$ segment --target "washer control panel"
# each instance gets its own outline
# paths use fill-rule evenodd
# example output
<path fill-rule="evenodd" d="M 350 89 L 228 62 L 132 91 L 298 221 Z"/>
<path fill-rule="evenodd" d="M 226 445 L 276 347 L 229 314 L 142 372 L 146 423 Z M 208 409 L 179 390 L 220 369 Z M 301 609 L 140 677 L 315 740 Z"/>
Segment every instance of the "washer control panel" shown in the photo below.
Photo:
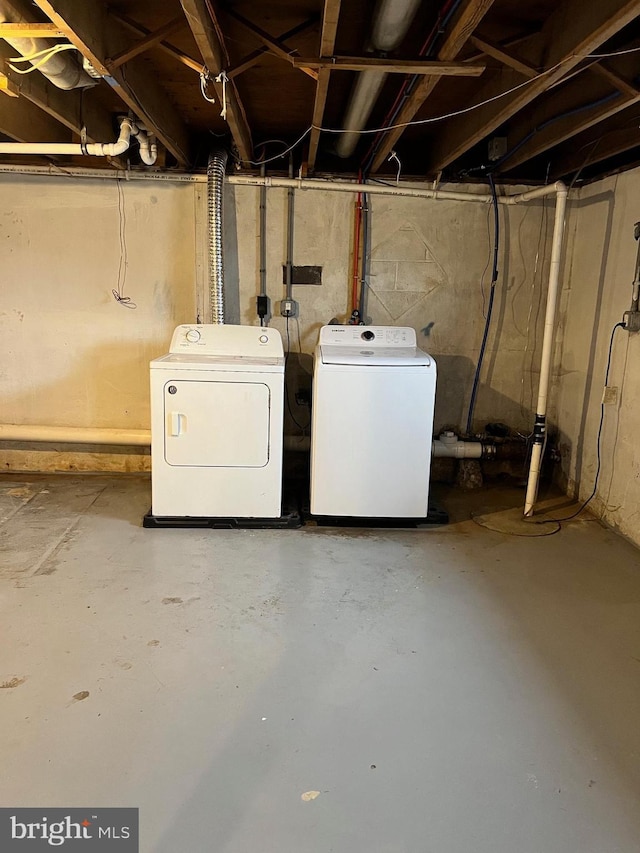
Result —
<path fill-rule="evenodd" d="M 255 358 L 274 358 L 283 356 L 283 346 L 280 334 L 276 329 L 260 327 L 242 326 L 223 324 L 185 324 L 177 327 L 173 334 L 170 349 L 171 354 L 190 354 Z"/>
<path fill-rule="evenodd" d="M 351 346 L 369 349 L 373 347 L 415 347 L 417 343 L 415 330 L 410 327 L 376 326 L 367 327 L 361 326 L 323 326 L 320 332 L 319 345 L 330 345 Z"/>

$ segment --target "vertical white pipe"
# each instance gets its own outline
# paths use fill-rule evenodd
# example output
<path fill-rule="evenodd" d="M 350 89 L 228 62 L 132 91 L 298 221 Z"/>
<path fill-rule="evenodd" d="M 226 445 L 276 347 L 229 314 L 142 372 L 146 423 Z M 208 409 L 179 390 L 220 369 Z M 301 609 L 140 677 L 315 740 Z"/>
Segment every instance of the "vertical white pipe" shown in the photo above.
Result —
<path fill-rule="evenodd" d="M 524 516 L 532 516 L 537 495 L 542 458 L 546 436 L 546 413 L 553 352 L 555 316 L 557 303 L 566 204 L 568 191 L 564 184 L 558 183 L 548 287 L 537 403 L 534 429 L 532 453 L 525 500 Z"/>

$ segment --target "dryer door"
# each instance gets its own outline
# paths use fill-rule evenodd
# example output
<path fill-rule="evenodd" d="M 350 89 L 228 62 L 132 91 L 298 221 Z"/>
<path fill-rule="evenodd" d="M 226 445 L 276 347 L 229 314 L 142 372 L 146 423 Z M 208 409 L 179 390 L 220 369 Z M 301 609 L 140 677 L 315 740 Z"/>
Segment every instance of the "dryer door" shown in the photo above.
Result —
<path fill-rule="evenodd" d="M 269 458 L 269 423 L 270 391 L 266 384 L 253 382 L 193 381 L 180 379 L 166 382 L 164 386 L 165 440 L 165 460 L 169 465 L 199 467 L 237 467 L 256 468 L 265 466 Z"/>

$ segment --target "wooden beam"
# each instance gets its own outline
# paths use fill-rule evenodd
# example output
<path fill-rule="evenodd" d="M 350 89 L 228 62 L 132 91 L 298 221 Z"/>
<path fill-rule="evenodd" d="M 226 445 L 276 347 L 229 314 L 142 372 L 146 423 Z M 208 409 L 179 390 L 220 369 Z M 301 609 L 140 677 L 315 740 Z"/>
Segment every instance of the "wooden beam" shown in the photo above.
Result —
<path fill-rule="evenodd" d="M 188 22 L 210 75 L 214 78 L 229 64 L 220 26 L 212 6 L 205 0 L 180 0 Z M 246 161 L 251 160 L 252 152 L 251 131 L 235 84 L 231 80 L 227 87 L 227 122 L 241 158 Z M 213 84 L 219 100 L 222 101 L 223 89 L 222 85 L 214 80 Z"/>
<path fill-rule="evenodd" d="M 634 74 L 637 64 L 637 56 L 631 53 L 617 57 L 603 74 L 587 82 L 581 77 L 571 83 L 566 83 L 559 89 L 547 93 L 529 108 L 509 123 L 508 134 L 513 154 L 504 161 L 503 171 L 508 172 L 532 158 L 599 124 L 640 101 L 640 90 L 630 87 L 620 91 L 619 83 Z M 589 73 L 597 73 L 596 65 L 588 66 Z M 636 40 L 629 47 L 640 46 L 640 40 Z"/>
<path fill-rule="evenodd" d="M 516 36 L 510 38 L 495 44 L 499 48 L 504 50 L 525 42 L 537 35 L 537 31 L 532 31 Z M 488 55 L 483 50 L 478 50 L 473 53 L 465 57 L 463 61 L 470 63 L 483 59 Z"/>
<path fill-rule="evenodd" d="M 640 90 L 629 81 L 612 70 L 609 66 L 605 65 L 601 62 L 590 65 L 590 70 L 606 80 L 614 86 L 619 91 L 633 98 L 640 94 Z"/>
<path fill-rule="evenodd" d="M 59 123 L 30 102 L 22 98 L 1 98 L 0 103 L 0 132 L 16 142 L 71 142 L 70 132 Z"/>
<path fill-rule="evenodd" d="M 115 140 L 117 133 L 111 114 L 92 97 L 92 91 L 75 90 L 63 91 L 50 82 L 40 74 L 17 75 L 7 68 L 7 78 L 22 100 L 27 100 L 75 134 L 81 135 L 85 127 L 88 142 L 109 142 Z M 0 59 L 8 59 L 15 51 L 7 44 L 0 41 Z M 46 141 L 34 137 L 31 141 Z"/>
<path fill-rule="evenodd" d="M 227 76 L 232 79 L 257 64 L 266 54 L 270 53 L 269 49 L 264 45 L 247 55 L 241 60 L 226 70 Z M 318 15 L 314 15 L 305 21 L 277 37 L 282 44 L 297 35 L 309 29 L 317 23 L 318 19 Z"/>
<path fill-rule="evenodd" d="M 165 41 L 160 41 L 156 46 L 182 64 L 199 74 L 203 69 L 203 63 L 194 59 Z M 147 36 L 153 33 L 149 30 L 125 15 L 111 11 L 110 16 L 136 34 L 142 36 Z"/>
<path fill-rule="evenodd" d="M 66 34 L 52 23 L 0 23 L 0 39 L 21 38 L 61 38 Z"/>
<path fill-rule="evenodd" d="M 322 125 L 330 79 L 330 71 L 320 69 L 317 80 L 312 119 L 312 128 L 310 136 L 308 158 L 308 169 L 313 171 L 316 161 L 320 135 L 319 129 Z M 319 56 L 330 56 L 334 52 L 341 7 L 341 0 L 324 0 L 323 15 L 319 52 Z"/>
<path fill-rule="evenodd" d="M 539 73 L 540 70 L 529 64 L 524 62 L 502 46 L 488 40 L 474 35 L 468 40 L 484 54 L 498 60 L 504 65 L 512 68 L 517 71 L 525 77 L 530 79 L 534 77 Z"/>
<path fill-rule="evenodd" d="M 0 93 L 4 94 L 10 97 L 19 97 L 19 90 L 12 82 L 4 73 L 0 72 Z"/>
<path fill-rule="evenodd" d="M 454 76 L 477 77 L 485 70 L 485 66 L 465 63 L 446 63 L 434 61 L 415 60 L 390 60 L 368 57 L 335 56 L 315 59 L 305 57 L 293 58 L 293 67 L 305 67 L 341 71 L 357 71 L 376 70 L 388 73 L 393 73 L 440 76 Z"/>
<path fill-rule="evenodd" d="M 134 45 L 129 48 L 124 50 L 109 60 L 108 64 L 112 71 L 130 60 L 134 57 L 142 53 L 155 46 L 169 35 L 183 28 L 186 24 L 184 16 L 180 15 L 155 31 L 151 32 Z"/>
<path fill-rule="evenodd" d="M 445 36 L 437 55 L 438 60 L 448 62 L 455 60 L 464 46 L 493 4 L 493 0 L 466 0 L 458 12 Z M 424 77 L 417 84 L 394 121 L 395 125 L 404 125 L 412 120 L 437 85 L 439 78 Z M 387 133 L 382 141 L 372 165 L 372 172 L 378 171 L 404 131 L 405 127 L 397 127 Z"/>
<path fill-rule="evenodd" d="M 640 102 L 640 92 L 633 97 L 626 95 L 618 94 L 613 100 L 577 116 L 567 116 L 536 133 L 531 140 L 516 151 L 513 157 L 509 158 L 501 172 L 508 172 L 525 162 L 551 149 L 572 138 L 578 134 L 608 119 L 631 106 Z"/>
<path fill-rule="evenodd" d="M 624 127 L 613 128 L 581 145 L 574 141 L 571 146 L 565 145 L 566 154 L 554 163 L 551 170 L 553 180 L 567 176 L 573 176 L 580 170 L 637 148 L 640 156 L 640 142 L 638 134 L 638 127 L 640 123 L 640 114 L 637 114 L 632 122 L 626 123 Z"/>
<path fill-rule="evenodd" d="M 35 0 L 42 10 L 91 63 L 97 71 L 111 78 L 111 87 L 150 132 L 154 133 L 181 165 L 186 166 L 189 161 L 189 140 L 186 127 L 155 77 L 149 74 L 146 64 L 138 57 L 131 60 L 125 69 L 115 69 L 111 75 L 107 63 L 108 57 L 116 55 L 127 47 L 129 42 L 121 26 L 107 15 L 106 8 L 99 3 L 88 3 L 84 0 Z"/>
<path fill-rule="evenodd" d="M 233 9 L 229 7 L 225 12 L 260 40 L 271 53 L 288 62 L 291 62 L 294 56 L 297 55 L 297 50 L 288 49 L 281 41 L 275 38 L 258 26 Z M 317 72 L 305 67 L 300 67 L 299 70 L 317 80 Z"/>
<path fill-rule="evenodd" d="M 431 174 L 439 172 L 493 132 L 575 68 L 591 53 L 640 15 L 640 0 L 600 0 L 596 3 L 586 3 L 582 0 L 564 0 L 547 19 L 539 36 L 527 46 L 527 59 L 534 64 L 536 56 L 542 60 L 547 72 L 509 95 L 502 94 L 523 83 L 521 74 L 510 68 L 492 78 L 477 92 L 475 102 L 484 105 L 464 115 L 451 119 L 435 138 L 431 153 L 426 166 L 426 173 Z"/>

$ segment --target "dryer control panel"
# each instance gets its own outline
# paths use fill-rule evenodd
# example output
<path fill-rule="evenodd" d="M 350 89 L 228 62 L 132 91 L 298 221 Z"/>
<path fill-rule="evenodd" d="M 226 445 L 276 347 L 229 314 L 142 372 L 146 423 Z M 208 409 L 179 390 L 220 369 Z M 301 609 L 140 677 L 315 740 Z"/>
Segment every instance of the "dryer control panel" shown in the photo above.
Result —
<path fill-rule="evenodd" d="M 272 328 L 218 324 L 185 324 L 177 327 L 173 334 L 169 353 L 174 354 L 216 356 L 230 356 L 234 358 L 280 358 L 284 356 L 282 340 L 279 331 Z"/>
<path fill-rule="evenodd" d="M 416 331 L 410 327 L 376 326 L 348 326 L 325 326 L 321 328 L 319 340 L 320 346 L 325 345 L 352 346 L 361 348 L 365 346 L 369 348 L 378 347 L 394 347 L 411 348 L 417 346 Z"/>

